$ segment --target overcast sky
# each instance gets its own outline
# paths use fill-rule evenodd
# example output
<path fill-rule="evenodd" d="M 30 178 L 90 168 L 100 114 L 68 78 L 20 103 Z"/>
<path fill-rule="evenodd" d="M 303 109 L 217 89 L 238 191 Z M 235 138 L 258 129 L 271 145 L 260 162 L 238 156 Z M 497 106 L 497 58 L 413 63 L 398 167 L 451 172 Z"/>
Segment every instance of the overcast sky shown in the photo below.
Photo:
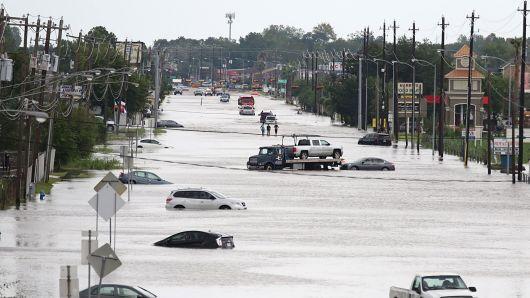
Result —
<path fill-rule="evenodd" d="M 389 22 L 395 19 L 399 28 L 398 35 L 411 34 L 409 29 L 415 19 L 418 29 L 418 39 L 428 38 L 433 41 L 439 41 L 441 33 L 437 25 L 443 14 L 450 25 L 447 30 L 447 39 L 452 42 L 461 34 L 469 35 L 469 23 L 466 18 L 475 9 L 480 18 L 476 23 L 476 27 L 480 34 L 486 35 L 493 32 L 500 36 L 522 36 L 522 14 L 517 11 L 517 7 L 522 7 L 522 0 L 447 0 L 443 1 L 423 0 L 329 0 L 325 1 L 309 0 L 268 0 L 264 1 L 244 0 L 204 0 L 194 1 L 170 0 L 2 0 L 7 11 L 12 17 L 28 13 L 33 16 L 38 15 L 57 18 L 64 17 L 65 23 L 71 25 L 72 34 L 77 34 L 81 28 L 85 32 L 94 26 L 101 25 L 113 32 L 122 40 L 126 38 L 143 41 L 148 44 L 159 38 L 172 39 L 182 36 L 196 38 L 228 36 L 228 27 L 225 17 L 226 12 L 235 12 L 236 18 L 233 27 L 233 38 L 238 38 L 250 32 L 260 32 L 270 24 L 289 25 L 309 31 L 318 23 L 327 22 L 331 24 L 339 37 L 344 37 L 369 25 L 379 36 L 384 19 Z"/>

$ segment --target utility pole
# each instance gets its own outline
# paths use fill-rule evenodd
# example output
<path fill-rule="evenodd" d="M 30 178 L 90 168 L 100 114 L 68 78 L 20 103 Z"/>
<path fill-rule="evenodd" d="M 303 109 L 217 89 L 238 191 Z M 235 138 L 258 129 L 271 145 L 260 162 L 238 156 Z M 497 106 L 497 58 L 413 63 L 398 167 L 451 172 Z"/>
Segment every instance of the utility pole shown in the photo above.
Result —
<path fill-rule="evenodd" d="M 488 70 L 488 99 L 487 116 L 488 120 L 487 121 L 488 128 L 487 135 L 488 140 L 487 157 L 487 165 L 488 175 L 491 175 L 491 129 L 492 121 L 491 116 L 492 94 L 492 92 L 491 71 Z"/>
<path fill-rule="evenodd" d="M 314 110 L 315 114 L 319 115 L 318 100 L 318 51 L 315 51 L 315 70 L 314 89 L 314 106 L 315 104 Z M 278 87 L 279 86 L 276 86 L 276 91 Z"/>
<path fill-rule="evenodd" d="M 366 29 L 367 28 L 363 29 L 363 46 L 362 55 L 360 55 L 359 60 L 358 86 L 358 115 L 357 119 L 358 125 L 357 125 L 359 130 L 363 130 L 363 122 L 364 122 L 362 117 L 363 95 L 363 76 L 364 70 L 363 65 L 363 61 L 365 57 L 366 39 Z"/>
<path fill-rule="evenodd" d="M 520 75 L 519 114 L 519 143 L 518 166 L 518 181 L 522 181 L 523 160 L 524 146 L 523 139 L 524 141 L 524 131 L 523 129 L 525 120 L 524 116 L 525 106 L 525 102 L 524 98 L 525 94 L 525 82 L 526 50 L 527 52 L 526 46 L 527 42 L 526 40 L 527 18 L 528 11 L 527 8 L 527 1 L 525 0 L 523 10 L 517 9 L 523 13 L 523 32 L 521 52 L 521 71 Z M 515 144 L 512 145 L 515 146 Z"/>
<path fill-rule="evenodd" d="M 156 49 L 154 54 L 155 74 L 155 115 L 154 119 L 155 121 L 154 125 L 155 129 L 157 127 L 158 117 L 159 100 L 160 94 L 160 68 L 159 70 L 160 62 L 160 54 L 158 49 Z"/>
<path fill-rule="evenodd" d="M 471 101 L 472 85 L 472 68 L 474 63 L 473 60 L 474 36 L 474 26 L 475 20 L 479 18 L 478 16 L 475 16 L 475 11 L 473 11 L 471 17 L 466 18 L 471 19 L 470 42 L 470 50 L 468 60 L 469 58 L 468 73 L 468 83 L 466 113 L 466 126 L 465 137 L 464 160 L 464 166 L 466 167 L 468 166 L 469 152 L 469 142 L 470 120 Z"/>
<path fill-rule="evenodd" d="M 49 175 L 54 165 L 51 162 L 51 155 L 53 139 L 54 117 L 54 111 L 51 111 L 51 116 L 49 120 L 49 125 L 47 145 L 46 149 L 45 170 L 45 182 L 49 182 Z M 64 21 L 61 17 L 59 24 L 58 34 L 57 38 L 56 45 L 57 56 L 60 58 L 60 50 L 62 38 L 63 25 Z M 59 63 L 60 59 L 56 62 Z"/>
<path fill-rule="evenodd" d="M 344 80 L 345 76 L 345 51 L 343 48 L 342 53 L 342 61 L 341 72 L 342 80 Z"/>
<path fill-rule="evenodd" d="M 444 153 L 444 136 L 445 120 L 445 116 L 444 81 L 445 83 L 444 77 L 445 55 L 445 28 L 450 25 L 444 22 L 446 17 L 442 16 L 442 21 L 440 25 L 442 29 L 440 56 L 441 54 L 440 63 L 440 71 L 439 76 L 440 84 L 439 82 L 440 88 L 440 106 L 438 118 L 439 124 L 439 133 L 438 137 L 439 137 L 438 145 L 439 161 L 443 161 Z"/>
<path fill-rule="evenodd" d="M 383 63 L 383 67 L 381 70 L 377 69 L 378 73 L 380 71 L 383 73 L 381 81 L 381 91 L 382 89 L 381 97 L 381 101 L 380 114 L 378 115 L 378 119 L 377 126 L 378 130 L 387 128 L 387 117 L 388 113 L 386 113 L 387 102 L 386 93 L 386 63 Z M 386 61 L 386 29 L 387 29 L 386 25 L 386 21 L 384 21 L 383 26 L 383 30 L 382 53 L 382 60 Z"/>
<path fill-rule="evenodd" d="M 419 152 L 419 128 L 416 126 L 420 126 L 416 122 L 416 82 L 415 69 L 416 61 L 415 63 L 416 56 L 415 58 L 416 46 L 416 33 L 419 29 L 416 28 L 415 22 L 413 22 L 413 26 L 410 30 L 413 32 L 412 45 L 412 62 L 413 71 L 412 94 L 412 122 L 411 145 L 411 149 L 414 149 L 414 133 L 418 130 L 418 139 L 416 143 L 418 154 Z M 418 121 L 419 119 L 419 112 L 418 114 Z"/>
<path fill-rule="evenodd" d="M 368 65 L 367 58 L 368 60 L 368 56 L 369 34 L 369 27 L 367 27 L 365 32 L 365 45 L 363 49 L 364 51 L 363 55 L 364 57 L 364 65 L 363 69 L 364 83 L 365 90 L 364 94 L 363 107 L 363 128 L 366 132 L 367 131 L 368 119 L 368 112 L 367 114 L 368 108 L 367 109 L 368 103 L 368 87 L 367 89 L 368 81 L 368 75 L 367 71 Z"/>
<path fill-rule="evenodd" d="M 44 104 L 44 98 L 47 70 L 41 70 L 41 75 L 39 89 L 40 89 L 39 93 L 39 97 L 38 101 L 41 106 Z M 39 125 L 37 125 L 35 135 L 34 156 L 33 160 L 36 160 L 38 157 L 41 139 L 41 130 Z M 52 22 L 50 18 L 47 23 L 44 50 L 44 54 L 49 54 L 51 32 Z M 38 170 L 38 164 L 37 167 Z M 39 177 L 34 177 L 37 178 Z"/>
<path fill-rule="evenodd" d="M 516 184 L 515 165 L 515 153 L 516 155 L 515 147 L 515 143 L 516 139 L 515 134 L 515 107 L 510 109 L 511 135 L 511 139 L 512 141 L 510 161 L 510 167 L 512 174 L 512 184 Z M 514 71 L 514 77 L 517 78 L 520 69 L 516 66 L 520 61 L 521 57 L 518 52 L 521 50 L 520 44 L 516 38 L 513 39 L 513 44 L 515 48 Z M 510 104 L 516 100 L 510 98 Z M 516 90 L 518 83 L 516 79 L 515 84 Z M 523 86 L 518 86 L 521 88 Z"/>
<path fill-rule="evenodd" d="M 395 142 L 394 147 L 398 147 L 399 137 L 399 127 L 398 108 L 398 104 L 397 78 L 398 64 L 393 62 L 393 124 L 394 138 Z M 393 30 L 393 53 L 395 59 L 397 56 L 396 29 L 400 28 L 396 26 L 396 22 L 394 19 L 392 28 Z"/>

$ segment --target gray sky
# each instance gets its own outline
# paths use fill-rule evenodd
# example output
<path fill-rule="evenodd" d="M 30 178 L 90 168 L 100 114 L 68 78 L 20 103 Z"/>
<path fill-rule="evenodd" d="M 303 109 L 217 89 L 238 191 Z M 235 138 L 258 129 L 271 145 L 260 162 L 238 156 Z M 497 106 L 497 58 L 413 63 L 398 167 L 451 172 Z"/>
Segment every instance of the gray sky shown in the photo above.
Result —
<path fill-rule="evenodd" d="M 368 26 L 379 34 L 384 20 L 391 21 L 395 18 L 399 27 L 398 35 L 411 34 L 409 30 L 414 19 L 419 29 L 418 39 L 428 38 L 433 41 L 440 40 L 440 29 L 437 25 L 443 14 L 450 24 L 447 30 L 447 39 L 452 42 L 461 33 L 469 35 L 469 23 L 466 18 L 475 9 L 480 18 L 476 23 L 479 33 L 485 35 L 494 32 L 499 36 L 522 36 L 522 14 L 516 11 L 517 7 L 522 7 L 522 0 L 447 0 L 443 1 L 423 0 L 341 0 L 318 1 L 314 0 L 271 0 L 263 1 L 241 0 L 203 0 L 193 1 L 170 0 L 2 0 L 8 13 L 13 16 L 20 16 L 26 13 L 57 18 L 63 16 L 66 24 L 71 24 L 72 34 L 77 34 L 81 28 L 84 32 L 97 25 L 102 25 L 117 35 L 119 39 L 127 39 L 141 40 L 149 44 L 154 40 L 160 38 L 173 39 L 181 36 L 197 38 L 228 36 L 228 27 L 224 13 L 232 11 L 237 14 L 233 27 L 233 38 L 238 38 L 250 32 L 260 32 L 267 26 L 271 24 L 291 25 L 309 31 L 319 22 L 329 22 L 341 38 Z"/>

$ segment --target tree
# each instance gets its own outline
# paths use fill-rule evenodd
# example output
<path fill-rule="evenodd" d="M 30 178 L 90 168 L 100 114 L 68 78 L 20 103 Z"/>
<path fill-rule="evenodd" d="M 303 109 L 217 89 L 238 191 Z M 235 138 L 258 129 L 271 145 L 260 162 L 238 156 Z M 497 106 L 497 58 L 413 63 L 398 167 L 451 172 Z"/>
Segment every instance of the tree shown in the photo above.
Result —
<path fill-rule="evenodd" d="M 333 27 L 328 23 L 321 23 L 314 27 L 312 33 L 312 37 L 318 45 L 319 44 L 324 44 L 329 42 L 330 41 L 335 41 L 337 38 L 336 34 L 334 31 Z"/>

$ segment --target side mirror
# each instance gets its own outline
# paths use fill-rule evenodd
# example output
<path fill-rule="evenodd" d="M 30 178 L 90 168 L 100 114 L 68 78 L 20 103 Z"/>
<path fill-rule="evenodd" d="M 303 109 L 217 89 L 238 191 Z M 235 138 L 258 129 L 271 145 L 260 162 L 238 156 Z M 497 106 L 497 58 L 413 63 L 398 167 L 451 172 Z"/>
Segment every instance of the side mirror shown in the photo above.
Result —
<path fill-rule="evenodd" d="M 419 294 L 421 294 L 421 292 L 419 288 L 417 288 L 413 290 L 415 291 L 415 292 Z"/>
<path fill-rule="evenodd" d="M 475 292 L 477 291 L 476 287 L 468 287 L 469 291 L 474 293 Z"/>

